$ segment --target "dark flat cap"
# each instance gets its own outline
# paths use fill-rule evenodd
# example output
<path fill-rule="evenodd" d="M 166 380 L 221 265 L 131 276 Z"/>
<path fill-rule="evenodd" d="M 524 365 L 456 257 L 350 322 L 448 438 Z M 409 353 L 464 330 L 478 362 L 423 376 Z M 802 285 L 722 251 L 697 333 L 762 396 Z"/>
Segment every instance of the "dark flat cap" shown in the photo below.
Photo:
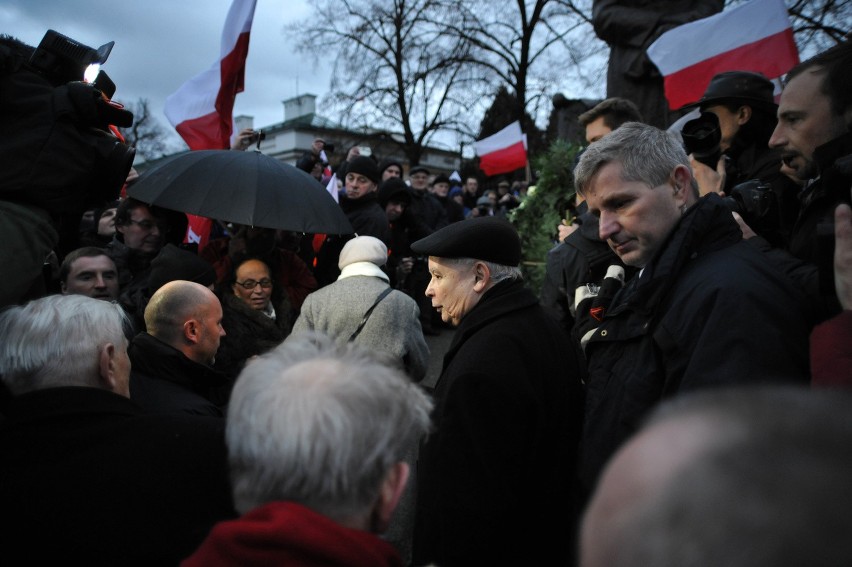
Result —
<path fill-rule="evenodd" d="M 422 172 L 423 173 L 430 174 L 430 172 L 426 167 L 418 165 L 411 168 L 409 172 L 409 176 L 418 173 Z"/>
<path fill-rule="evenodd" d="M 761 104 L 768 107 L 775 107 L 774 96 L 774 84 L 761 74 L 747 71 L 729 71 L 715 75 L 711 80 L 705 92 L 700 100 L 682 107 L 684 109 L 710 105 L 726 101 L 741 101 Z"/>
<path fill-rule="evenodd" d="M 455 222 L 412 244 L 410 249 L 417 254 L 447 258 L 471 258 L 509 266 L 518 266 L 521 258 L 521 245 L 518 233 L 508 220 L 498 217 L 478 217 Z"/>

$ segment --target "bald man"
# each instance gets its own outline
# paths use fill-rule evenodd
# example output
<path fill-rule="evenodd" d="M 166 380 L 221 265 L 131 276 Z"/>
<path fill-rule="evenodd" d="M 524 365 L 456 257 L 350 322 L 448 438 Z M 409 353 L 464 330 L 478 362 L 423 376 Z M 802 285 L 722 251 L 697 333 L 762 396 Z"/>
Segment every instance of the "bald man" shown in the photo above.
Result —
<path fill-rule="evenodd" d="M 151 297 L 144 314 L 147 331 L 134 337 L 128 350 L 132 365 L 130 388 L 131 398 L 150 413 L 164 414 L 185 413 L 223 417 L 223 412 L 210 398 L 211 388 L 225 383 L 225 376 L 212 368 L 221 338 L 226 334 L 222 326 L 222 308 L 216 295 L 206 287 L 189 281 L 179 280 L 165 284 Z"/>

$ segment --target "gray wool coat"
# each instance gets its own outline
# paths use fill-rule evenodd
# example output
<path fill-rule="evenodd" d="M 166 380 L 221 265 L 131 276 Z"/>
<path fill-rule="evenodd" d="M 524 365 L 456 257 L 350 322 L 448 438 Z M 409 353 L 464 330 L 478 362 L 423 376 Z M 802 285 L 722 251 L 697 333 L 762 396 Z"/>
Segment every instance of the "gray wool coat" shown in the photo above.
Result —
<path fill-rule="evenodd" d="M 327 285 L 308 295 L 302 307 L 300 315 L 294 325 L 292 336 L 308 331 L 321 331 L 333 337 L 340 342 L 345 342 L 357 328 L 367 311 L 377 298 L 388 286 L 387 282 L 375 276 L 352 276 Z M 415 301 L 403 292 L 394 289 L 376 307 L 355 342 L 388 353 L 403 363 L 409 376 L 415 381 L 420 381 L 426 375 L 429 353 L 419 321 L 419 310 Z"/>

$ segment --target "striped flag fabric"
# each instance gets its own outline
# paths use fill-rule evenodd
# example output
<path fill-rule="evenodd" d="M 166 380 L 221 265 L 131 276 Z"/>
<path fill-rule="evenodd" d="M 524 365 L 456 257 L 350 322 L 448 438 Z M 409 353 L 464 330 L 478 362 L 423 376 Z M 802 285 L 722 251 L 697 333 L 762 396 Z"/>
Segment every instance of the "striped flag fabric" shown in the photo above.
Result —
<path fill-rule="evenodd" d="M 647 50 L 648 56 L 657 66 L 664 78 L 665 95 L 671 109 L 676 109 L 700 99 L 713 76 L 721 72 L 736 70 L 758 72 L 772 80 L 782 76 L 800 60 L 784 0 L 752 0 L 720 13 L 676 27 L 661 35 Z"/>
<path fill-rule="evenodd" d="M 474 142 L 475 153 L 480 157 L 479 167 L 488 176 L 514 171 L 525 166 L 527 162 L 526 141 L 525 137 L 522 133 L 519 121 L 515 121 L 491 136 Z"/>
<path fill-rule="evenodd" d="M 167 97 L 164 110 L 167 118 L 191 150 L 218 149 L 229 149 L 233 127 L 233 108 L 236 95 L 244 90 L 245 64 L 248 52 L 250 31 L 257 0 L 234 0 L 227 15 L 221 39 L 220 58 L 211 67 L 187 81 L 176 91 Z M 212 219 L 187 214 L 189 221 L 186 241 L 199 243 L 199 250 L 206 246 L 212 226 Z"/>

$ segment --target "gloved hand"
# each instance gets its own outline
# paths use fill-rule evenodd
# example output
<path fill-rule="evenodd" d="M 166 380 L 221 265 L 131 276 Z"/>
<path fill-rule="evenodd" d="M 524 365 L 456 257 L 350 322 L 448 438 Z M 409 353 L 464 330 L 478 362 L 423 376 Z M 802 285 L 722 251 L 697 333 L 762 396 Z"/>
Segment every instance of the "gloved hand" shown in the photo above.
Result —
<path fill-rule="evenodd" d="M 625 279 L 625 272 L 623 267 L 619 265 L 611 265 L 607 270 L 605 277 L 599 284 L 589 283 L 578 287 L 575 291 L 575 300 L 576 312 L 573 333 L 584 349 L 591 336 L 600 324 L 616 293 L 623 287 Z"/>

